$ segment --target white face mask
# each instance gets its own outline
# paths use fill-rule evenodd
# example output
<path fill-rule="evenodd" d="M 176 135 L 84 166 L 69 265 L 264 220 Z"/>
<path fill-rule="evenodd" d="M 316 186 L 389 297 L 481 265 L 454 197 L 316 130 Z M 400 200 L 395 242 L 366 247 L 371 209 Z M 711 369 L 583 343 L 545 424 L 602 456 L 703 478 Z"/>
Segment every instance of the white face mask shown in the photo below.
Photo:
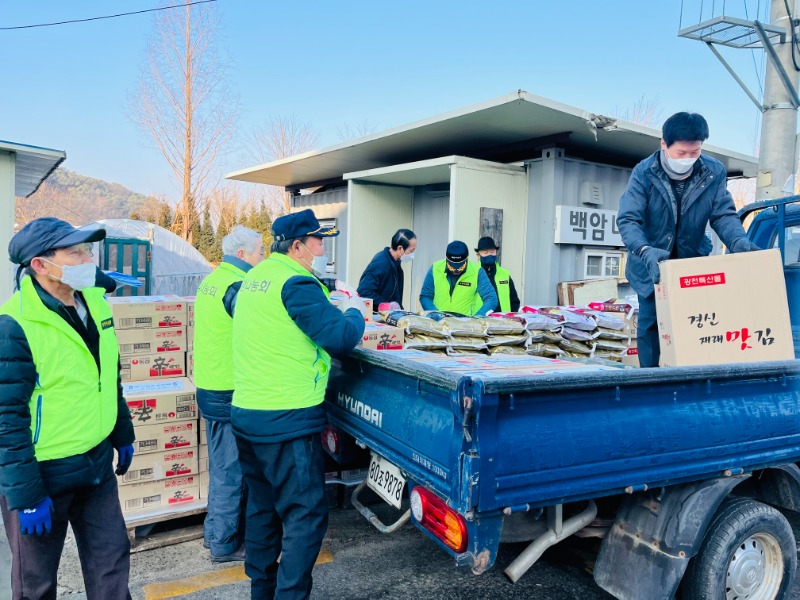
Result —
<path fill-rule="evenodd" d="M 96 265 L 92 262 L 75 265 L 66 265 L 62 266 L 43 258 L 42 260 L 61 269 L 62 273 L 61 278 L 49 275 L 54 279 L 70 287 L 74 290 L 79 291 L 95 286 L 96 276 Z"/>
<path fill-rule="evenodd" d="M 321 274 L 325 274 L 327 269 L 328 259 L 326 254 L 319 256 L 314 256 L 311 265 L 312 269 L 317 272 Z"/>
<path fill-rule="evenodd" d="M 402 263 L 411 262 L 414 258 L 414 252 L 411 252 L 400 257 L 400 262 Z"/>
<path fill-rule="evenodd" d="M 690 171 L 699 157 L 675 159 L 671 158 L 667 152 L 665 152 L 665 156 L 670 169 L 679 174 L 684 174 Z"/>
<path fill-rule="evenodd" d="M 326 272 L 328 261 L 326 253 L 320 256 L 314 255 L 305 245 L 301 243 L 302 246 L 311 254 L 312 258 L 310 263 L 304 260 L 306 264 L 312 271 L 321 274 L 325 274 Z"/>

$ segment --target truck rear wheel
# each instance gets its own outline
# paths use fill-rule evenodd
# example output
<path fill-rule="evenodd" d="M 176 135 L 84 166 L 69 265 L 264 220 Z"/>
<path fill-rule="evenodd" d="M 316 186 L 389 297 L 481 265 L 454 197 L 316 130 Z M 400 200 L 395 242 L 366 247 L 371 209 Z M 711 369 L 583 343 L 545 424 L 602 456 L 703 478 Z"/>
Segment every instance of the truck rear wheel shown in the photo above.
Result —
<path fill-rule="evenodd" d="M 690 563 L 683 581 L 683 597 L 688 600 L 782 600 L 791 588 L 797 564 L 797 552 L 795 539 L 791 527 L 785 517 L 777 510 L 772 507 L 748 498 L 731 497 L 723 502 L 710 524 L 698 554 Z"/>

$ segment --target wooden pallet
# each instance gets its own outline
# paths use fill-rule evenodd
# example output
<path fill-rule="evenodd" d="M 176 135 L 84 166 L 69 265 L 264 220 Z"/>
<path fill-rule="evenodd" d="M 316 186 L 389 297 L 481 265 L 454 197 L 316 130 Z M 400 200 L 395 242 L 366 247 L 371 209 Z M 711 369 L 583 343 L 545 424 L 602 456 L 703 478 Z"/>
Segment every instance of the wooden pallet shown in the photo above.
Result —
<path fill-rule="evenodd" d="M 203 525 L 194 525 L 155 534 L 140 538 L 135 537 L 138 528 L 194 515 L 205 513 L 207 506 L 207 500 L 199 500 L 175 507 L 160 507 L 156 509 L 126 514 L 125 519 L 129 539 L 131 543 L 131 552 L 137 552 L 166 546 L 196 539 L 203 538 Z"/>

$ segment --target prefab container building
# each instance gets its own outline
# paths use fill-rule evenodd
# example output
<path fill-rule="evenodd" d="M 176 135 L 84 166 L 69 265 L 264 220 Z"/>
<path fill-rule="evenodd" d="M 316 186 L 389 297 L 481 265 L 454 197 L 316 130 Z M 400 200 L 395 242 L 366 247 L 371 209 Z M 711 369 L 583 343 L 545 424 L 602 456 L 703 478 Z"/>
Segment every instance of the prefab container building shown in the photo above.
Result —
<path fill-rule="evenodd" d="M 447 243 L 458 238 L 473 249 L 482 235 L 492 235 L 501 247 L 500 262 L 509 269 L 523 301 L 530 304 L 555 304 L 558 281 L 611 277 L 624 284 L 625 249 L 616 227 L 616 211 L 633 166 L 659 148 L 661 132 L 518 91 L 506 96 L 326 148 L 232 173 L 229 178 L 284 187 L 292 196 L 292 210 L 312 208 L 320 220 L 338 226 L 343 234 L 327 241 L 328 272 L 355 285 L 373 255 L 387 245 L 397 228 L 412 228 L 419 238 L 414 262 L 406 266 L 405 306 L 416 311 L 422 281 L 432 263 L 443 258 Z M 704 144 L 703 152 L 722 161 L 730 177 L 754 177 L 758 168 L 756 158 Z M 711 122 L 711 129 L 725 125 Z"/>

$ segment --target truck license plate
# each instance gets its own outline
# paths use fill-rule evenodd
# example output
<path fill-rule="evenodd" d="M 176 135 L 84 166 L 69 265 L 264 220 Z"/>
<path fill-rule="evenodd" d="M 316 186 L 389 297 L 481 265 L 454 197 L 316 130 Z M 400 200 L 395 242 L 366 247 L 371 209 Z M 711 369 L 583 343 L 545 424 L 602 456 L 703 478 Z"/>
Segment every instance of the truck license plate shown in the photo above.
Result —
<path fill-rule="evenodd" d="M 367 479 L 367 486 L 375 492 L 388 503 L 398 509 L 401 507 L 402 496 L 406 481 L 398 468 L 387 460 L 374 452 L 371 452 L 371 459 Z"/>

